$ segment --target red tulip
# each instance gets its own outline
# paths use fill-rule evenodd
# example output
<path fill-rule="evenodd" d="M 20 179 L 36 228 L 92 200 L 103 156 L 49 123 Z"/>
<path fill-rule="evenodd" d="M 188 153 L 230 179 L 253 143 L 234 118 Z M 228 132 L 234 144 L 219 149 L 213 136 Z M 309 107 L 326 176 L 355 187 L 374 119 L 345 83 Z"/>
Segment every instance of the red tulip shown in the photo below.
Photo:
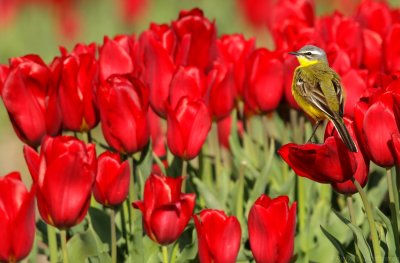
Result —
<path fill-rule="evenodd" d="M 259 263 L 289 263 L 293 255 L 295 230 L 296 224 L 296 203 L 294 203 L 289 207 L 289 198 L 286 196 L 282 196 L 272 199 L 265 195 L 261 195 L 255 202 L 249 213 L 248 222 L 248 227 L 250 247 L 256 262 Z"/>
<path fill-rule="evenodd" d="M 363 45 L 364 49 L 363 56 L 363 66 L 372 71 L 381 70 L 382 70 L 383 62 L 382 58 L 383 46 L 383 40 L 381 36 L 377 33 L 371 30 L 367 29 L 363 29 Z"/>
<path fill-rule="evenodd" d="M 244 81 L 246 72 L 246 61 L 255 48 L 255 39 L 253 38 L 246 40 L 243 35 L 239 34 L 233 34 L 231 35 L 224 35 L 217 40 L 217 44 L 220 58 L 226 64 L 233 64 L 233 69 L 235 84 L 235 97 L 239 99 L 243 97 Z"/>
<path fill-rule="evenodd" d="M 98 84 L 98 64 L 92 52 L 88 50 L 85 54 L 82 49 L 79 54 L 64 55 L 62 59 L 62 73 L 59 89 L 59 99 L 60 107 L 63 118 L 64 129 L 79 132 L 85 132 L 95 127 L 99 121 L 99 116 L 97 107 L 95 103 L 95 95 Z M 83 48 L 77 47 L 77 52 Z"/>
<path fill-rule="evenodd" d="M 119 154 L 106 151 L 98 157 L 98 162 L 96 179 L 94 184 L 93 193 L 96 200 L 100 203 L 106 206 L 115 206 L 121 204 L 126 198 L 129 190 L 130 176 L 130 169 L 128 160 L 121 162 Z"/>
<path fill-rule="evenodd" d="M 130 74 L 138 70 L 133 60 L 136 56 L 137 48 L 133 36 L 124 35 L 120 35 L 112 39 L 105 37 L 103 46 L 100 49 L 99 63 L 100 71 L 100 80 L 104 81 L 113 74 L 117 74 L 121 75 L 126 74 Z"/>
<path fill-rule="evenodd" d="M 369 167 L 370 162 L 366 152 L 364 150 L 364 146 L 360 144 L 359 139 L 361 135 L 356 136 L 357 131 L 355 123 L 351 120 L 345 117 L 344 120 L 345 124 L 356 145 L 359 150 L 358 152 L 354 153 L 357 168 L 356 169 L 352 177 L 357 180 L 362 187 L 364 187 L 368 181 Z M 351 179 L 341 183 L 332 183 L 332 187 L 338 192 L 344 194 L 353 194 L 357 192 L 357 190 Z M 332 122 L 329 122 L 326 128 L 325 133 L 325 138 L 332 136 L 337 138 L 341 138 L 340 137 L 333 125 Z"/>
<path fill-rule="evenodd" d="M 170 104 L 174 109 L 178 103 L 183 97 L 187 97 L 191 100 L 200 99 L 204 97 L 206 92 L 206 88 L 205 77 L 203 73 L 199 69 L 195 67 L 185 67 L 181 66 L 176 72 L 173 77 L 170 84 L 170 92 L 169 98 Z"/>
<path fill-rule="evenodd" d="M 398 24 L 393 24 L 390 28 L 384 40 L 384 48 L 385 46 L 384 55 L 385 53 L 384 59 L 386 63 L 386 69 L 390 72 L 392 72 L 400 70 L 400 46 L 398 45 L 400 38 L 400 23 L 396 23 Z"/>
<path fill-rule="evenodd" d="M 137 21 L 138 19 L 146 10 L 145 10 L 148 4 L 148 0 L 120 0 L 120 8 L 119 8 L 125 23 L 131 23 Z"/>
<path fill-rule="evenodd" d="M 40 154 L 28 146 L 24 146 L 24 155 L 36 189 L 36 195 L 40 214 L 42 219 L 47 223 L 61 229 L 69 228 L 81 222 L 87 213 L 89 207 L 92 188 L 95 178 L 97 164 L 96 160 L 95 145 L 91 144 L 86 145 L 81 141 L 73 137 L 65 136 L 59 136 L 54 138 L 50 137 L 46 137 L 41 145 Z"/>
<path fill-rule="evenodd" d="M 168 100 L 170 83 L 176 68 L 172 55 L 174 51 L 173 48 L 176 44 L 176 36 L 167 25 L 160 26 L 152 24 L 150 29 L 141 34 L 140 39 L 140 45 L 143 55 L 144 72 L 143 73 L 145 84 L 150 88 L 150 104 L 153 109 L 159 116 L 164 117 L 166 116 L 165 102 Z"/>
<path fill-rule="evenodd" d="M 176 65 L 193 66 L 199 68 L 199 70 L 205 73 L 211 68 L 213 62 L 217 56 L 216 37 L 216 28 L 214 22 L 210 22 L 204 15 L 202 10 L 196 8 L 189 11 L 181 11 L 178 20 L 172 22 L 172 28 L 177 37 L 178 43 L 175 59 Z"/>
<path fill-rule="evenodd" d="M 393 137 L 400 133 L 398 125 L 400 118 L 400 114 L 398 106 L 400 102 L 400 96 L 392 92 L 387 92 L 379 96 L 378 100 L 371 105 L 365 113 L 363 124 L 363 131 L 365 138 L 366 146 L 369 156 L 373 162 L 382 167 L 390 167 L 398 163 L 396 156 L 400 152 L 400 148 L 396 145 L 396 137 Z"/>
<path fill-rule="evenodd" d="M 392 23 L 391 13 L 390 12 L 390 8 L 387 3 L 383 1 L 381 2 L 369 0 L 361 1 L 358 7 L 357 13 L 355 17 L 363 27 L 367 28 L 377 33 L 382 37 L 384 37 L 388 29 Z"/>
<path fill-rule="evenodd" d="M 241 240 L 241 231 L 240 224 L 236 217 L 232 216 L 227 216 L 224 211 L 209 209 L 205 209 L 200 212 L 199 216 L 195 215 L 193 216 L 196 228 L 198 240 L 198 250 L 199 258 L 201 263 L 210 263 L 208 262 L 223 263 L 235 262 L 239 251 Z"/>
<path fill-rule="evenodd" d="M 9 73 L 9 67 L 6 65 L 0 65 L 0 97 L 2 93 L 2 87 L 3 89 L 4 82 Z"/>
<path fill-rule="evenodd" d="M 211 128 L 211 119 L 207 106 L 200 100 L 196 100 L 190 101 L 187 97 L 183 97 L 174 109 L 168 105 L 167 108 L 167 143 L 169 148 L 173 154 L 186 160 L 190 160 L 197 156 Z"/>
<path fill-rule="evenodd" d="M 161 122 L 161 121 L 160 117 L 156 115 L 152 109 L 150 108 L 148 112 L 147 117 L 149 125 L 150 134 L 153 152 L 159 157 L 165 156 L 166 154 L 166 138 L 165 129 Z"/>
<path fill-rule="evenodd" d="M 143 215 L 143 222 L 146 233 L 152 240 L 162 245 L 166 245 L 172 243 L 177 240 L 184 230 L 192 216 L 195 204 L 195 194 L 187 194 L 181 193 L 181 186 L 184 179 L 183 177 L 173 178 L 160 175 L 151 174 L 146 181 L 144 191 L 143 201 L 137 201 L 133 203 L 133 207 L 139 209 Z"/>
<path fill-rule="evenodd" d="M 360 70 L 350 69 L 347 73 L 343 74 L 341 83 L 345 91 L 346 99 L 345 98 L 344 112 L 345 116 L 354 117 L 354 107 L 360 99 L 360 98 L 364 96 L 367 91 L 367 82 L 366 84 L 367 72 L 364 70 Z"/>
<path fill-rule="evenodd" d="M 229 115 L 234 107 L 235 91 L 233 87 L 234 85 L 234 77 L 232 67 L 224 63 L 219 62 L 215 62 L 212 69 L 209 73 L 207 77 L 208 91 L 206 95 L 206 103 L 214 120 L 219 120 Z"/>
<path fill-rule="evenodd" d="M 2 239 L 0 243 L 0 262 L 14 262 L 19 261 L 26 257 L 32 248 L 35 234 L 35 215 L 34 190 L 28 191 L 21 179 L 19 172 L 12 172 L 3 177 L 0 177 L 0 235 Z"/>
<path fill-rule="evenodd" d="M 349 151 L 340 138 L 334 137 L 328 137 L 323 144 L 315 144 L 309 143 L 302 145 L 298 145 L 291 143 L 284 145 L 278 152 L 284 160 L 295 172 L 297 175 L 308 178 L 319 183 L 341 183 L 350 179 L 356 171 L 357 166 L 356 159 L 353 153 Z"/>
<path fill-rule="evenodd" d="M 133 153 L 141 150 L 148 143 L 149 137 L 149 130 L 147 121 L 148 101 L 148 96 L 147 91 L 143 84 L 139 79 L 126 75 L 113 75 L 101 84 L 97 92 L 100 114 L 102 131 L 107 143 L 116 150 L 123 153 Z"/>
<path fill-rule="evenodd" d="M 14 58 L 10 60 L 10 71 L 5 80 L 1 93 L 4 104 L 7 110 L 15 131 L 20 139 L 24 142 L 34 147 L 38 146 L 46 134 L 54 136 L 60 132 L 61 124 L 61 116 L 57 105 L 55 85 L 51 71 L 38 55 L 29 55 L 19 58 Z"/>
<path fill-rule="evenodd" d="M 248 60 L 244 92 L 244 100 L 248 108 L 254 112 L 270 112 L 277 108 L 280 102 L 284 91 L 283 80 L 283 64 L 276 53 L 263 48 L 260 48 L 253 52 L 253 53 Z"/>

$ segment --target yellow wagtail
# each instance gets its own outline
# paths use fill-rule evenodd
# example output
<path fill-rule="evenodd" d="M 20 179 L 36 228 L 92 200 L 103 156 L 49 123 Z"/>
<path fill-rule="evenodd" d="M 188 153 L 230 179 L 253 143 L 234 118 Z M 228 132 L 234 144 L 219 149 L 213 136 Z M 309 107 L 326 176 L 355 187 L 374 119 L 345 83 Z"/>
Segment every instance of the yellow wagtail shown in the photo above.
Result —
<path fill-rule="evenodd" d="M 288 53 L 296 56 L 300 64 L 295 70 L 292 85 L 292 93 L 296 101 L 306 114 L 316 121 L 312 134 L 308 142 L 312 139 L 318 126 L 324 119 L 328 119 L 332 121 L 342 140 L 351 152 L 357 152 L 357 148 L 346 127 L 343 120 L 343 115 L 344 101 L 340 78 L 336 72 L 330 68 L 325 51 L 313 45 L 307 45 L 295 52 Z"/>

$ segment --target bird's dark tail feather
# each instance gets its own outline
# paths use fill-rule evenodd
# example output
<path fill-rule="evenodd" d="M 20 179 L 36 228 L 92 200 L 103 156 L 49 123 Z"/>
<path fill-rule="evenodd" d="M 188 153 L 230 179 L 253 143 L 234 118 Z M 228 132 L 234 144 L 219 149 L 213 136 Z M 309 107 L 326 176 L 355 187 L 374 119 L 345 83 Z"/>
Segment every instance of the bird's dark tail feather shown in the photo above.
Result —
<path fill-rule="evenodd" d="M 358 152 L 357 148 L 345 125 L 342 119 L 340 118 L 336 118 L 338 119 L 331 119 L 342 140 L 349 150 L 353 152 Z"/>

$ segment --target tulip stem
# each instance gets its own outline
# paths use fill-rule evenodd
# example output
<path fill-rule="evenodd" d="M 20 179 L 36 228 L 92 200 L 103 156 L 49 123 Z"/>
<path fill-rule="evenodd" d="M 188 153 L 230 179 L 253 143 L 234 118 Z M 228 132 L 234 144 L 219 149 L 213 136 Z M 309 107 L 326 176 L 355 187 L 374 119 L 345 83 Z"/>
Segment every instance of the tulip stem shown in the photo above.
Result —
<path fill-rule="evenodd" d="M 117 261 L 117 245 L 116 234 L 115 215 L 115 211 L 113 207 L 111 207 L 109 211 L 110 211 L 110 217 L 111 235 L 111 257 L 112 263 L 116 263 Z"/>
<path fill-rule="evenodd" d="M 391 222 L 393 230 L 396 249 L 396 251 L 399 247 L 399 240 L 398 223 L 397 219 L 398 215 L 398 206 L 396 206 L 396 202 L 398 204 L 395 197 L 394 190 L 395 185 L 393 183 L 391 169 L 387 168 L 386 171 L 386 175 L 388 188 L 389 200 L 389 205 L 391 217 Z"/>
<path fill-rule="evenodd" d="M 348 208 L 351 222 L 355 227 L 357 224 L 356 219 L 354 211 L 353 202 L 352 196 L 351 195 L 347 195 L 346 198 Z M 363 259 L 360 252 L 359 247 L 355 245 L 355 250 L 357 258 L 362 262 L 362 258 Z"/>
<path fill-rule="evenodd" d="M 86 133 L 86 143 L 92 143 L 92 137 L 91 132 L 89 129 Z"/>
<path fill-rule="evenodd" d="M 182 160 L 182 175 L 183 179 L 187 179 L 188 171 L 187 172 L 188 168 L 188 161 L 186 160 Z M 184 180 L 183 184 L 182 185 L 182 192 L 185 192 L 186 190 L 186 184 L 187 180 Z"/>
<path fill-rule="evenodd" d="M 166 246 L 162 246 L 163 262 L 164 263 L 169 263 L 169 261 L 168 248 Z"/>
<path fill-rule="evenodd" d="M 47 225 L 47 229 L 48 243 L 49 248 L 50 262 L 53 263 L 57 263 L 57 250 L 58 246 L 57 243 L 57 239 L 55 229 L 53 226 L 49 225 Z"/>
<path fill-rule="evenodd" d="M 69 262 L 68 258 L 67 245 L 67 241 L 66 230 L 61 230 L 61 245 L 63 253 L 63 261 L 64 263 L 68 263 Z"/>
<path fill-rule="evenodd" d="M 369 202 L 366 194 L 361 186 L 357 180 L 353 177 L 351 179 L 356 188 L 359 193 L 363 203 L 370 229 L 372 242 L 373 250 L 375 258 L 375 262 L 380 263 L 383 259 L 381 255 L 379 241 L 374 219 L 370 202 Z"/>

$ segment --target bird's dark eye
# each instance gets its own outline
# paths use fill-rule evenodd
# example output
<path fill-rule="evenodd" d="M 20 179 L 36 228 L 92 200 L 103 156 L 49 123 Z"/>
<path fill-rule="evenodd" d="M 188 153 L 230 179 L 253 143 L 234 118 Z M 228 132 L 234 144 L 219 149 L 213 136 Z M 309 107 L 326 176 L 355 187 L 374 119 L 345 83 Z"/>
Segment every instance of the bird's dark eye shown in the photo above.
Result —
<path fill-rule="evenodd" d="M 306 55 L 307 56 L 311 56 L 313 54 L 311 52 L 307 52 Z"/>

